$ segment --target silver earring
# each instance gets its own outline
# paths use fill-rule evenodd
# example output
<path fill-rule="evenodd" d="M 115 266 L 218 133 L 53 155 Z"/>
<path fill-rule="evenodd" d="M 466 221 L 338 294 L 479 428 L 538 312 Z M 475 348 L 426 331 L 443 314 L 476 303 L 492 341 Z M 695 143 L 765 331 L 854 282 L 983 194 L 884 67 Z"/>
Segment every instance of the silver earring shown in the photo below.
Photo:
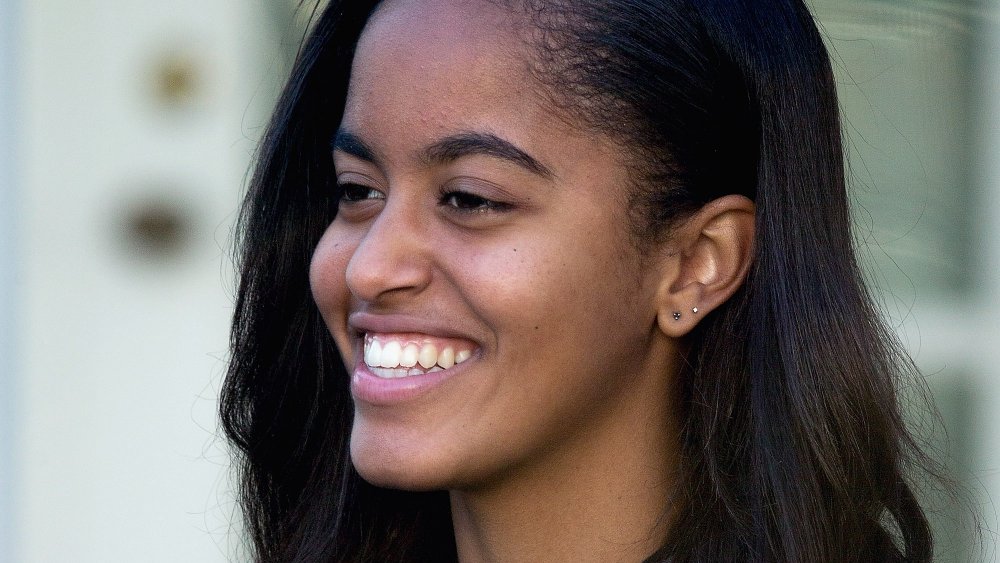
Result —
<path fill-rule="evenodd" d="M 681 313 L 679 312 L 674 312 L 673 315 L 674 320 L 680 320 L 681 318 Z"/>
<path fill-rule="evenodd" d="M 693 313 L 696 314 L 698 313 L 699 309 L 696 307 L 695 306 L 692 310 Z"/>

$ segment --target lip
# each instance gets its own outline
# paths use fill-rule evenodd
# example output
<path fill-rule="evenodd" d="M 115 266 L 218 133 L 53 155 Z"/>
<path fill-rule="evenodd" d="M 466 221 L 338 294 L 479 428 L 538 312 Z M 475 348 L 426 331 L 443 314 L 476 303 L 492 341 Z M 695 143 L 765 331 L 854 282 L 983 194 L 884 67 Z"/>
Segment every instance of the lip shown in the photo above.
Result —
<path fill-rule="evenodd" d="M 356 401 L 375 406 L 390 406 L 415 400 L 431 392 L 453 378 L 460 376 L 480 358 L 482 348 L 479 342 L 460 332 L 429 320 L 417 317 L 398 315 L 377 315 L 361 312 L 350 314 L 348 321 L 348 327 L 359 336 L 369 332 L 380 333 L 418 333 L 433 337 L 460 339 L 466 340 L 476 345 L 472 355 L 469 359 L 446 370 L 399 378 L 380 378 L 370 371 L 363 360 L 363 354 L 360 349 L 363 345 L 361 337 L 354 338 L 354 366 L 351 378 L 351 392 Z"/>
<path fill-rule="evenodd" d="M 481 344 L 467 334 L 457 330 L 450 326 L 424 318 L 406 315 L 380 315 L 364 312 L 356 312 L 349 315 L 348 320 L 348 328 L 358 334 L 371 332 L 376 333 L 419 333 L 434 337 L 461 339 L 467 340 L 475 344 L 478 349 Z"/>

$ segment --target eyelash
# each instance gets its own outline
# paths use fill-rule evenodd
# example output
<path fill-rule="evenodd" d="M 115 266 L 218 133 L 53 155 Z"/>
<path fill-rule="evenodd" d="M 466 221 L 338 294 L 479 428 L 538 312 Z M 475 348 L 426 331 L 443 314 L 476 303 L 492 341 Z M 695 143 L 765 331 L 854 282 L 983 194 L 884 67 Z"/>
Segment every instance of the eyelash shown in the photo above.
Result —
<path fill-rule="evenodd" d="M 343 203 L 358 203 L 370 199 L 385 199 L 385 196 L 377 189 L 359 184 L 351 183 L 337 184 L 338 200 Z M 365 193 L 363 194 L 356 193 L 352 194 L 352 191 Z M 369 197 L 373 194 L 377 194 L 377 197 Z M 361 195 L 361 197 L 352 197 L 357 195 Z"/>
<path fill-rule="evenodd" d="M 446 206 L 460 213 L 471 214 L 482 214 L 494 212 L 504 212 L 512 209 L 513 205 L 507 203 L 496 201 L 468 192 L 457 190 L 451 190 L 441 189 L 439 196 L 439 204 Z M 371 200 L 384 200 L 386 195 L 374 188 L 355 183 L 344 183 L 337 186 L 339 204 L 353 204 Z"/>
<path fill-rule="evenodd" d="M 464 213 L 475 213 L 482 214 L 494 212 L 503 212 L 511 210 L 514 207 L 510 204 L 489 199 L 472 193 L 455 190 L 446 190 L 442 189 L 439 197 L 439 201 L 442 205 L 446 205 L 459 212 Z"/>

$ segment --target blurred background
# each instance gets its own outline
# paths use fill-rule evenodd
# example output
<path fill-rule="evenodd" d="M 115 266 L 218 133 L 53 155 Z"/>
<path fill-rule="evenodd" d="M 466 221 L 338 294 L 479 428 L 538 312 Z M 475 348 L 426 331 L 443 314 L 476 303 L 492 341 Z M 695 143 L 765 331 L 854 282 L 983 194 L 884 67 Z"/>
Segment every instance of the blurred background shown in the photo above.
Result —
<path fill-rule="evenodd" d="M 224 372 L 233 295 L 231 228 L 255 146 L 317 0 L 0 0 L 0 562 L 215 562 L 243 560 L 225 445 L 218 434 L 214 405 Z M 975 536 L 968 510 L 945 501 L 938 490 L 925 491 L 941 538 L 940 562 L 995 561 L 1000 473 L 1000 0 L 813 0 L 834 60 L 845 114 L 857 231 L 871 281 L 890 320 L 928 379 L 947 432 L 933 434 L 933 446 L 952 476 L 970 490 L 968 506 L 983 523 L 983 534 Z"/>

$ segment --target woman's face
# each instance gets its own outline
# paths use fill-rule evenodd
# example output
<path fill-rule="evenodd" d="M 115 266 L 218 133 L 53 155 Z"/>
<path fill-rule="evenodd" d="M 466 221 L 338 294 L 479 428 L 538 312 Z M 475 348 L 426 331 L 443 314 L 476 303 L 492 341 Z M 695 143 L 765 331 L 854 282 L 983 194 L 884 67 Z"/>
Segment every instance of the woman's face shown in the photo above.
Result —
<path fill-rule="evenodd" d="M 659 276 L 636 255 L 626 226 L 627 176 L 612 142 L 574 127 L 552 111 L 528 70 L 525 46 L 514 29 L 516 19 L 488 3 L 452 0 L 398 0 L 386 2 L 369 23 L 356 51 L 347 101 L 333 156 L 342 196 L 338 213 L 315 251 L 310 272 L 313 295 L 347 366 L 356 409 L 351 438 L 352 460 L 361 474 L 374 484 L 407 489 L 456 489 L 482 486 L 555 464 L 578 463 L 602 444 L 663 416 L 663 394 L 673 362 L 656 330 L 654 300 Z"/>

